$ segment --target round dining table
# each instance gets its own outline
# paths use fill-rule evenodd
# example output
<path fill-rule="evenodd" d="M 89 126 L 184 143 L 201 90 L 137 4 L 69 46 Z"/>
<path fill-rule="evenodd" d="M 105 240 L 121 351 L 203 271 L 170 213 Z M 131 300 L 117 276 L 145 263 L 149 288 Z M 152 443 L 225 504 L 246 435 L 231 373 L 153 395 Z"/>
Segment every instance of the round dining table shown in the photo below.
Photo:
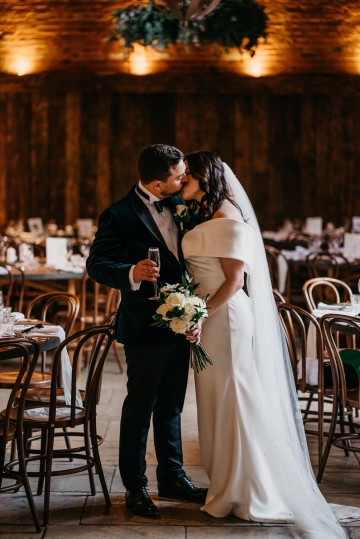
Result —
<path fill-rule="evenodd" d="M 0 337 L 0 343 L 6 344 L 6 341 L 12 341 L 18 337 L 19 338 L 29 337 L 39 344 L 40 352 L 45 352 L 56 348 L 60 344 L 61 340 L 59 336 L 49 334 L 39 335 L 39 333 L 32 335 L 32 331 L 26 332 L 16 331 L 16 324 L 15 327 L 15 335 L 7 337 Z M 20 350 L 9 345 L 9 347 L 0 348 L 0 360 L 7 360 L 17 358 Z M 21 320 L 21 326 L 25 325 L 30 327 L 33 326 L 35 331 L 38 325 L 47 326 L 51 326 L 51 324 L 37 320 Z"/>

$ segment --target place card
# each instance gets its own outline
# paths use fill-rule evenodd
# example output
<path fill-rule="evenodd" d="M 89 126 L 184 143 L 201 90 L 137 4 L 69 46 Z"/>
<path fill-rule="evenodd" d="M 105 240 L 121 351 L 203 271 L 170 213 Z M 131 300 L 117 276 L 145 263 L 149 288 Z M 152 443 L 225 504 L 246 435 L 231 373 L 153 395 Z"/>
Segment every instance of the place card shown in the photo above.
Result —
<path fill-rule="evenodd" d="M 343 255 L 344 253 L 345 258 L 354 259 L 360 259 L 360 234 L 354 233 L 345 233 L 344 238 L 344 250 Z"/>
<path fill-rule="evenodd" d="M 322 234 L 323 226 L 323 221 L 322 217 L 307 217 L 306 220 L 305 228 L 305 232 L 311 235 L 320 235 Z"/>
<path fill-rule="evenodd" d="M 46 240 L 46 264 L 49 266 L 55 266 L 67 263 L 67 238 L 51 237 L 47 237 Z"/>

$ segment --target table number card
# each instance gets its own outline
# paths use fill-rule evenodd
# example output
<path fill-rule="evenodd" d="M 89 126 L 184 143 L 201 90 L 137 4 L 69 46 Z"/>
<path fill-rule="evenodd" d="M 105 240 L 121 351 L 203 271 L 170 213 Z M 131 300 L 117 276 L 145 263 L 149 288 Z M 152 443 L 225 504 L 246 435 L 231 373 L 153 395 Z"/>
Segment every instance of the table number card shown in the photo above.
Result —
<path fill-rule="evenodd" d="M 353 259 L 360 259 L 360 234 L 354 233 L 345 233 L 344 238 L 344 255 L 346 258 Z"/>
<path fill-rule="evenodd" d="M 305 232 L 312 235 L 318 235 L 322 234 L 323 226 L 323 219 L 320 217 L 307 217 L 306 220 L 305 228 Z"/>
<path fill-rule="evenodd" d="M 67 263 L 67 238 L 56 238 L 50 237 L 46 239 L 46 265 L 51 266 L 63 265 Z"/>

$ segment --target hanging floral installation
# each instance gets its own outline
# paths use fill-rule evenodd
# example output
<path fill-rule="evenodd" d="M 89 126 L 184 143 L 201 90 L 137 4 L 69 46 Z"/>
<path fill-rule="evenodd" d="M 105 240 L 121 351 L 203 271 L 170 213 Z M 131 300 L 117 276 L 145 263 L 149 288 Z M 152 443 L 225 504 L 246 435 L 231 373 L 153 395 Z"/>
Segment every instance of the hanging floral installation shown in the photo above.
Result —
<path fill-rule="evenodd" d="M 149 0 L 147 4 L 134 4 L 113 13 L 115 24 L 111 37 L 121 41 L 126 50 L 132 50 L 135 43 L 148 48 L 149 46 L 156 50 L 163 50 L 170 46 L 179 44 L 198 47 L 205 45 L 216 44 L 227 50 L 237 48 L 240 52 L 246 51 L 253 57 L 259 40 L 266 37 L 267 16 L 262 5 L 253 0 L 183 0 L 179 2 L 175 0 L 163 0 L 159 3 Z"/>

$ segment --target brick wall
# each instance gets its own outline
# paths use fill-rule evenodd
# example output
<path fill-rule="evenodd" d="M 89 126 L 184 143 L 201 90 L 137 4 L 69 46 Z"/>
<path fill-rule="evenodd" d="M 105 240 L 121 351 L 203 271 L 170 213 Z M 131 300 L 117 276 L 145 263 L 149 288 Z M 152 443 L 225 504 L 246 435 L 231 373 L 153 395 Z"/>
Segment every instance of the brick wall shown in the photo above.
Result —
<path fill-rule="evenodd" d="M 171 54 L 147 54 L 152 71 L 201 72 L 210 68 L 221 71 L 234 71 L 238 73 L 272 75 L 282 74 L 321 73 L 336 74 L 341 73 L 356 74 L 360 73 L 360 0 L 261 0 L 269 16 L 268 39 L 259 48 L 254 60 L 250 65 L 247 58 L 234 52 L 228 55 L 216 54 L 213 49 L 202 50 L 191 53 L 178 50 Z M 41 72 L 45 71 L 82 70 L 103 74 L 131 72 L 131 64 L 123 59 L 119 44 L 106 42 L 112 25 L 111 12 L 125 4 L 125 0 L 54 0 L 46 2 L 35 0 L 2 0 L 0 7 L 0 72 Z"/>

